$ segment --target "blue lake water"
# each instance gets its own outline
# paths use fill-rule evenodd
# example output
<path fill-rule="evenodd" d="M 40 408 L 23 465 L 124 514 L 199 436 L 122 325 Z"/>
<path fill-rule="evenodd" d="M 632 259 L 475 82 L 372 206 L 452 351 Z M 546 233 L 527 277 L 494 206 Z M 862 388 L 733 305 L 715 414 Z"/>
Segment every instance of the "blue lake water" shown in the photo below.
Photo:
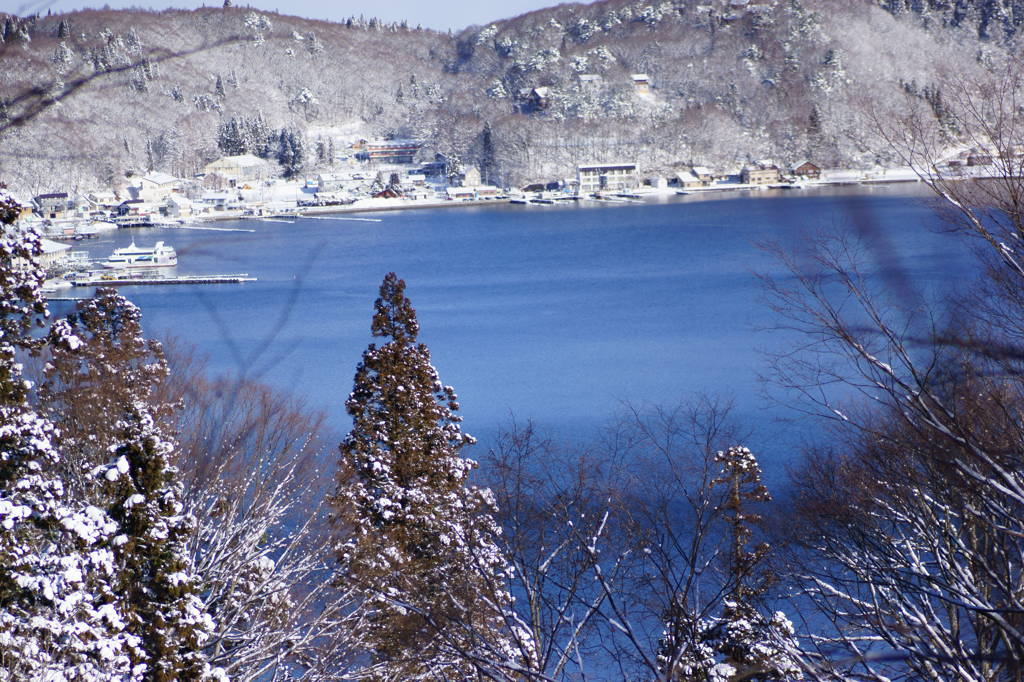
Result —
<path fill-rule="evenodd" d="M 780 264 L 756 245 L 770 239 L 797 250 L 813 230 L 832 229 L 872 236 L 868 257 L 875 275 L 896 273 L 936 295 L 974 270 L 963 240 L 935 232 L 938 222 L 926 190 L 904 186 L 676 197 L 646 204 L 473 207 L 344 215 L 381 219 L 377 222 L 304 218 L 291 223 L 248 221 L 213 223 L 217 227 L 252 228 L 254 233 L 167 229 L 122 230 L 83 246 L 98 257 L 134 239 L 142 246 L 163 238 L 179 251 L 179 274 L 250 273 L 259 281 L 242 285 L 123 287 L 122 292 L 141 306 L 148 334 L 180 336 L 208 355 L 213 371 L 241 372 L 304 396 L 312 406 L 324 409 L 338 430 L 348 428 L 343 406 L 356 365 L 368 342 L 372 305 L 384 273 L 395 270 L 404 279 L 441 378 L 459 392 L 467 431 L 487 438 L 513 414 L 567 439 L 590 433 L 619 410 L 623 401 L 669 404 L 701 391 L 734 397 L 737 417 L 754 430 L 750 446 L 771 461 L 784 462 L 800 428 L 774 421 L 785 410 L 764 402 L 758 377 L 767 370 L 763 350 L 782 350 L 795 342 L 791 334 L 763 331 L 778 321 L 765 304 L 756 273 L 784 274 Z"/>

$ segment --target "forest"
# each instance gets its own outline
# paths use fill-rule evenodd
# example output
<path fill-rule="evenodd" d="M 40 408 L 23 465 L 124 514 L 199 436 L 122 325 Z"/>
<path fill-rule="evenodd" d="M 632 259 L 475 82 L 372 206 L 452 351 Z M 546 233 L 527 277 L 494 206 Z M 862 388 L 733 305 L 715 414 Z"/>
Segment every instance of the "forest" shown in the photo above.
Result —
<path fill-rule="evenodd" d="M 927 103 L 937 118 L 947 117 L 943 81 L 951 75 L 971 80 L 1019 49 L 1024 10 L 1017 0 L 897 0 L 827 3 L 810 0 L 709 0 L 705 4 L 640 0 L 604 0 L 586 5 L 566 4 L 450 35 L 361 16 L 334 24 L 236 7 L 161 12 L 93 10 L 47 16 L 3 16 L 0 118 L 19 123 L 6 137 L 0 168 L 11 190 L 24 194 L 116 188 L 126 175 L 156 170 L 190 178 L 212 159 L 237 148 L 237 140 L 224 144 L 222 132 L 233 119 L 257 120 L 275 134 L 291 134 L 307 151 L 333 140 L 339 156 L 358 139 L 414 138 L 426 142 L 425 155 L 435 152 L 484 168 L 495 183 L 506 186 L 569 177 L 577 164 L 627 160 L 639 163 L 641 172 L 666 174 L 687 164 L 732 169 L 752 160 L 772 159 L 783 165 L 810 158 L 820 166 L 869 167 L 898 161 L 877 131 L 877 121 L 892 119 L 905 96 Z M 304 164 L 287 172 L 313 172 L 335 160 L 307 152 Z M 648 85 L 638 89 L 632 76 L 646 76 Z M 57 100 L 61 105 L 38 110 L 38 105 Z"/>

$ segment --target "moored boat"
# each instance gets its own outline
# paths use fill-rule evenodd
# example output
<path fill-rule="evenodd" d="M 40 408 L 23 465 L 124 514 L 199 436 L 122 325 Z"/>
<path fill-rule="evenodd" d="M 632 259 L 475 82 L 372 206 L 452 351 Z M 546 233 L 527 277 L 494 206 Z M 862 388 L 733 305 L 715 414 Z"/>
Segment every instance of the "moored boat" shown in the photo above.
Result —
<path fill-rule="evenodd" d="M 132 240 L 131 246 L 116 249 L 107 260 L 102 263 L 103 267 L 112 269 L 125 268 L 158 267 L 169 267 L 177 264 L 177 256 L 174 248 L 158 240 L 153 247 L 149 248 L 136 246 Z"/>

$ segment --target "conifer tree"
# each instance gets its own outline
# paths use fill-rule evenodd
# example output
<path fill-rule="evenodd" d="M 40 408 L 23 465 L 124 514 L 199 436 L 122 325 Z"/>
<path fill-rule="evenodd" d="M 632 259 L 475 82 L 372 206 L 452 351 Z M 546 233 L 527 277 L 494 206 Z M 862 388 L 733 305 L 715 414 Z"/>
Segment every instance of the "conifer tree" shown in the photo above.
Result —
<path fill-rule="evenodd" d="M 70 501 L 55 470 L 60 461 L 52 424 L 30 407 L 30 383 L 22 378 L 19 355 L 37 350 L 41 342 L 30 333 L 47 312 L 39 289 L 44 275 L 35 260 L 41 250 L 37 234 L 10 226 L 17 214 L 12 201 L 0 190 L 0 426 L 0 659 L 0 679 L 140 680 L 145 668 L 133 666 L 129 654 L 137 640 L 128 633 L 115 600 L 112 553 L 106 545 L 115 527 L 101 510 Z M 60 340 L 71 347 L 78 342 L 72 335 Z"/>
<path fill-rule="evenodd" d="M 666 613 L 666 629 L 659 645 L 658 664 L 669 679 L 681 682 L 727 682 L 731 680 L 769 681 L 804 679 L 795 655 L 798 650 L 792 625 L 781 611 L 766 617 L 759 611 L 766 593 L 777 577 L 761 566 L 769 548 L 765 543 L 750 547 L 754 526 L 761 518 L 750 509 L 753 504 L 770 500 L 770 496 L 760 477 L 760 468 L 753 454 L 746 447 L 732 447 L 715 455 L 715 462 L 721 466 L 720 475 L 710 483 L 710 488 L 725 488 L 723 501 L 717 508 L 726 526 L 725 539 L 728 543 L 726 572 L 728 589 L 717 616 L 695 617 L 693 606 L 674 599 Z"/>
<path fill-rule="evenodd" d="M 336 520 L 344 536 L 337 550 L 339 585 L 359 589 L 366 609 L 365 645 L 373 661 L 365 679 L 466 679 L 473 672 L 473 654 L 492 659 L 512 649 L 506 624 L 511 601 L 504 585 L 506 566 L 492 539 L 496 527 L 488 512 L 490 493 L 464 485 L 474 462 L 459 455 L 462 448 L 475 441 L 461 430 L 455 391 L 440 382 L 426 346 L 417 342 L 419 326 L 403 282 L 392 272 L 383 280 L 372 323 L 372 335 L 384 340 L 383 345 L 371 344 L 363 354 L 346 407 L 354 425 L 340 446 L 341 457 L 337 491 L 332 501 Z"/>
<path fill-rule="evenodd" d="M 213 626 L 198 592 L 198 582 L 190 572 L 185 546 L 194 522 L 183 510 L 177 474 L 170 462 L 174 444 L 162 432 L 156 418 L 161 412 L 151 404 L 152 392 L 169 371 L 159 345 L 142 338 L 139 308 L 111 289 L 99 289 L 93 298 L 78 304 L 76 311 L 52 327 L 53 350 L 41 396 L 43 404 L 60 420 L 62 450 L 74 458 L 63 465 L 68 481 L 82 481 L 81 494 L 107 513 L 117 531 L 111 543 L 114 561 L 114 581 L 121 613 L 128 631 L 138 638 L 130 653 L 133 663 L 144 666 L 149 680 L 195 680 L 213 677 L 201 649 Z M 58 338 L 75 338 L 75 344 L 57 344 Z"/>

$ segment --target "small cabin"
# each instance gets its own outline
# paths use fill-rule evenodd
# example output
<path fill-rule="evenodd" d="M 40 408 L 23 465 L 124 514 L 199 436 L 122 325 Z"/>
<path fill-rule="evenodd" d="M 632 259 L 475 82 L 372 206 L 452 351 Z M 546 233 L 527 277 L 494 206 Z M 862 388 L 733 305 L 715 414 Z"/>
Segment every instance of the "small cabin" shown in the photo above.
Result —
<path fill-rule="evenodd" d="M 816 179 L 820 178 L 821 172 L 822 169 L 817 165 L 809 161 L 802 161 L 794 166 L 792 172 L 793 175 L 798 177 L 810 179 Z"/>

